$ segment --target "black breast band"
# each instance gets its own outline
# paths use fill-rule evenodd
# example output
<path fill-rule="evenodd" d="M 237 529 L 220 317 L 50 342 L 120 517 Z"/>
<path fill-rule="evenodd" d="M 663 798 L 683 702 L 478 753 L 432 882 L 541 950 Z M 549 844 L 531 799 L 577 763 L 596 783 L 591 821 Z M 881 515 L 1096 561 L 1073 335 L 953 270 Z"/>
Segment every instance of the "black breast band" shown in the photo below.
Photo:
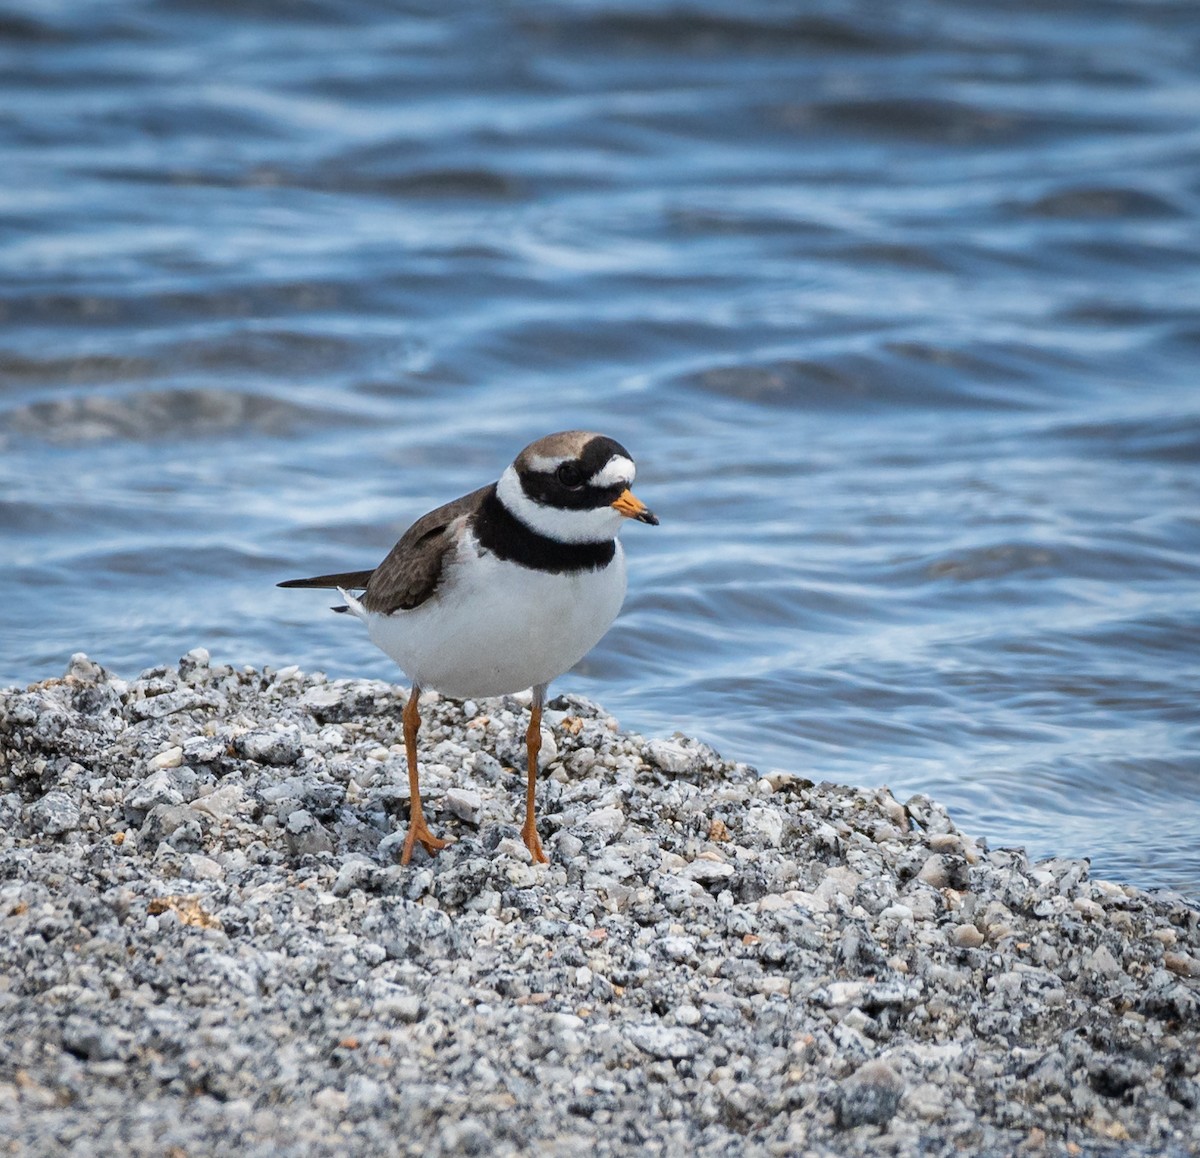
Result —
<path fill-rule="evenodd" d="M 563 543 L 532 530 L 513 515 L 500 500 L 493 485 L 488 492 L 472 522 L 472 528 L 481 548 L 501 558 L 534 570 L 559 574 L 602 569 L 613 560 L 616 548 L 615 540 L 600 542 Z"/>

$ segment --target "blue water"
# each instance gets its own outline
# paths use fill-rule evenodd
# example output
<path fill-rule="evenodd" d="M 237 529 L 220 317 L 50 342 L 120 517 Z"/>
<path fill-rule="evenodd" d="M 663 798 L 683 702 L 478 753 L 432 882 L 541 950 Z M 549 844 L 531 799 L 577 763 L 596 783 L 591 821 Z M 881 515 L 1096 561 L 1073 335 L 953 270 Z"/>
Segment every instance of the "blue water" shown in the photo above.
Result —
<path fill-rule="evenodd" d="M 0 3 L 0 683 L 46 678 L 80 649 L 124 675 L 204 644 L 221 660 L 393 678 L 392 666 L 318 594 L 275 590 L 286 576 L 374 565 L 417 514 L 489 480 L 532 437 L 567 426 L 604 430 L 639 458 L 638 490 L 663 525 L 626 529 L 632 584 L 624 617 L 591 657 L 559 685 L 600 698 L 630 728 L 700 734 L 734 759 L 945 800 L 968 831 L 1041 854 L 1090 855 L 1100 875 L 1200 892 L 1200 64 L 1200 8 L 1191 0 L 988 4 L 959 0 L 803 4 L 533 2 L 389 5 L 357 0 L 215 3 Z"/>

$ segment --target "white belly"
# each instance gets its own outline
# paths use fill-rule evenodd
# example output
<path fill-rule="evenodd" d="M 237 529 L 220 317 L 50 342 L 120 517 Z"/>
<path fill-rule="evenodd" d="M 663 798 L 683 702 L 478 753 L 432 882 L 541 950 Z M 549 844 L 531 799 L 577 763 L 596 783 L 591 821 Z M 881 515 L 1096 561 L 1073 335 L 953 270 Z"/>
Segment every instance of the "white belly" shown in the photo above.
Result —
<path fill-rule="evenodd" d="M 625 559 L 619 542 L 612 562 L 603 571 L 555 574 L 522 568 L 488 554 L 472 560 L 469 566 L 452 565 L 436 595 L 416 609 L 389 614 L 365 614 L 371 640 L 398 663 L 413 683 L 455 698 L 475 698 L 512 693 L 549 682 L 570 669 L 600 640 L 618 614 L 626 589 Z M 474 545 L 469 536 L 461 550 L 474 553 Z"/>

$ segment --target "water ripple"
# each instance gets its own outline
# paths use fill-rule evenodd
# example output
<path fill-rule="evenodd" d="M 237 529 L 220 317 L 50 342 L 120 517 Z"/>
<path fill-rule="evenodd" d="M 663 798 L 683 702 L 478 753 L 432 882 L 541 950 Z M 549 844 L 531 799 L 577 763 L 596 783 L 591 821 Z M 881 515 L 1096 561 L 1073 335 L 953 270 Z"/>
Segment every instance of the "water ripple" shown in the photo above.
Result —
<path fill-rule="evenodd" d="M 381 5 L 361 0 L 298 0 L 284 21 L 263 1 L 0 6 L 0 322 L 1 681 L 43 679 L 81 648 L 127 673 L 203 643 L 223 659 L 396 678 L 389 662 L 319 596 L 274 589 L 293 573 L 372 566 L 422 511 L 485 482 L 530 438 L 551 428 L 598 427 L 626 443 L 639 459 L 638 488 L 663 521 L 625 534 L 632 583 L 625 616 L 563 686 L 598 696 L 628 724 L 661 735 L 683 728 L 752 763 L 944 798 L 968 830 L 1044 853 L 1092 855 L 1098 873 L 1200 889 L 1200 736 L 1193 703 L 1200 676 L 1200 397 L 1197 393 L 1200 158 L 1195 127 L 1197 10 L 1192 0 L 1107 0 L 813 4 L 800 13 L 761 3 Z"/>

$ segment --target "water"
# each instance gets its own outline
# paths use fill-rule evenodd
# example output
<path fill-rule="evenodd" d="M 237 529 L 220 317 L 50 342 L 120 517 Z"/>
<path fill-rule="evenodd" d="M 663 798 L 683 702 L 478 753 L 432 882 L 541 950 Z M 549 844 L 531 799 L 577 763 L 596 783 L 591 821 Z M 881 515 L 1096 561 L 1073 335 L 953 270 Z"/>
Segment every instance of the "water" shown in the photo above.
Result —
<path fill-rule="evenodd" d="M 1200 599 L 1200 70 L 1200 9 L 1190 0 L 991 4 L 930 0 L 894 5 L 509 3 L 382 5 L 356 0 L 299 0 L 278 20 L 270 4 L 27 1 L 0 5 L 0 576 L 0 684 L 57 675 L 76 649 L 127 675 L 203 644 L 219 659 L 394 678 L 391 664 L 316 594 L 275 590 L 279 578 L 375 564 L 415 515 L 489 480 L 531 437 L 566 426 L 603 429 L 640 458 L 638 489 L 663 525 L 626 529 L 632 586 L 625 613 L 603 644 L 559 686 L 598 697 L 629 727 L 700 734 L 735 759 L 946 800 L 967 830 L 1041 854 L 1090 855 L 1099 874 L 1200 890 Z"/>

